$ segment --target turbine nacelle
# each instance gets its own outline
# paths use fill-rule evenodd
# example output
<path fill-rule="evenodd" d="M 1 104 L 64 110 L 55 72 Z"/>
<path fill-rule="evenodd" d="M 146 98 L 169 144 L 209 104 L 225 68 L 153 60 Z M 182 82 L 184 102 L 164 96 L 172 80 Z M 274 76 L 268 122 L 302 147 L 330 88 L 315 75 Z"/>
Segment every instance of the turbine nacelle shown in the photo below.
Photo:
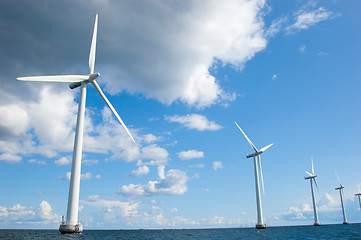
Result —
<path fill-rule="evenodd" d="M 340 187 L 334 189 L 336 190 L 340 190 L 346 188 L 344 186 L 340 186 Z"/>
<path fill-rule="evenodd" d="M 87 75 L 89 76 L 87 80 L 85 80 L 77 82 L 73 82 L 69 83 L 69 87 L 70 89 L 74 89 L 78 87 L 80 87 L 82 82 L 86 82 L 89 83 L 89 82 L 94 80 L 100 76 L 100 73 L 95 73 Z"/>
<path fill-rule="evenodd" d="M 307 180 L 307 179 L 311 179 L 312 178 L 313 179 L 317 177 L 317 175 L 312 175 L 304 178 Z"/>

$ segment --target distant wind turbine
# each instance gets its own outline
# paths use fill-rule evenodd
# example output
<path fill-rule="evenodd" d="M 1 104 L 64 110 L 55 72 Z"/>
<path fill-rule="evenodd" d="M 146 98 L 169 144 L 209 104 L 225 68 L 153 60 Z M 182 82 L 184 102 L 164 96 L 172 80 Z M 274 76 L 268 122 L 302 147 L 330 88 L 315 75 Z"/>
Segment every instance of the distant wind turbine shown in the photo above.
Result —
<path fill-rule="evenodd" d="M 88 83 L 92 83 L 95 88 L 121 124 L 134 143 L 134 140 L 128 129 L 112 105 L 104 94 L 95 80 L 95 79 L 101 75 L 98 73 L 94 73 L 96 46 L 98 19 L 98 14 L 96 14 L 92 40 L 89 58 L 89 75 L 66 75 L 44 76 L 20 77 L 16 79 L 26 81 L 64 82 L 69 82 L 69 87 L 73 89 L 81 86 L 79 101 L 77 119 L 75 136 L 73 154 L 71 173 L 68 202 L 67 214 L 65 224 L 63 221 L 58 230 L 62 233 L 81 233 L 83 230 L 83 226 L 78 220 L 79 195 L 81 168 L 81 160 L 83 141 L 84 120 L 86 96 L 86 88 Z"/>
<path fill-rule="evenodd" d="M 316 201 L 314 195 L 313 182 L 314 182 L 318 190 L 318 186 L 316 180 L 317 175 L 314 174 L 314 170 L 313 159 L 312 160 L 312 174 L 306 171 L 305 171 L 309 176 L 304 178 L 307 179 L 305 180 L 310 179 L 311 189 L 313 205 L 314 213 L 314 220 L 315 218 L 314 226 L 319 226 L 321 225 L 318 219 L 317 209 L 316 205 Z"/>
<path fill-rule="evenodd" d="M 256 147 L 255 146 L 235 121 L 236 125 L 242 133 L 251 146 L 255 151 L 254 153 L 246 155 L 247 158 L 253 157 L 254 161 L 255 181 L 256 191 L 257 211 L 257 218 L 258 216 L 256 227 L 258 229 L 265 229 L 267 225 L 263 223 L 262 209 L 260 191 L 259 183 L 258 170 L 258 165 L 259 164 L 260 175 L 262 184 L 263 194 L 264 192 L 264 187 L 262 169 L 261 164 L 260 155 L 270 147 L 274 144 L 273 143 L 266 146 L 259 150 L 258 151 Z M 257 165 L 257 159 L 258 157 L 258 163 Z"/>
<path fill-rule="evenodd" d="M 348 224 L 346 217 L 346 214 L 343 201 L 343 189 L 346 188 L 342 185 L 340 180 L 337 174 L 337 172 L 335 172 L 340 185 L 340 187 L 336 188 L 335 189 L 335 190 L 339 190 L 341 202 L 342 209 L 343 215 L 343 220 L 344 218 L 343 224 Z"/>
<path fill-rule="evenodd" d="M 358 196 L 360 207 L 360 211 L 361 209 L 361 201 L 360 197 L 361 193 L 358 193 L 354 195 L 357 196 Z"/>

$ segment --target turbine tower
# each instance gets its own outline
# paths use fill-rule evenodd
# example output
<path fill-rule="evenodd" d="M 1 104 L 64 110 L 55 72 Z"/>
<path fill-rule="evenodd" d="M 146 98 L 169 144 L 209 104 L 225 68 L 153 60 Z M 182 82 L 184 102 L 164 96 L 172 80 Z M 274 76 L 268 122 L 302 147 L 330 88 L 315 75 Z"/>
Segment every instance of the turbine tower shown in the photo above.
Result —
<path fill-rule="evenodd" d="M 360 197 L 361 193 L 358 193 L 354 195 L 357 196 L 358 196 L 360 207 L 360 211 L 361 209 L 361 201 Z"/>
<path fill-rule="evenodd" d="M 346 188 L 342 185 L 340 180 L 336 172 L 335 172 L 339 182 L 340 186 L 340 187 L 335 188 L 335 190 L 339 190 L 341 202 L 342 209 L 343 215 L 343 224 L 348 224 L 346 217 L 346 213 L 344 208 L 343 197 L 343 189 Z"/>
<path fill-rule="evenodd" d="M 96 14 L 92 40 L 89 58 L 89 75 L 65 75 L 43 76 L 21 77 L 17 78 L 18 80 L 27 81 L 63 82 L 69 82 L 69 87 L 73 89 L 81 86 L 80 92 L 75 137 L 74 143 L 72 163 L 67 210 L 66 222 L 62 222 L 59 228 L 60 233 L 81 233 L 83 230 L 82 224 L 78 220 L 79 195 L 81 168 L 81 160 L 83 141 L 84 120 L 86 97 L 86 88 L 88 83 L 92 84 L 124 128 L 134 143 L 134 140 L 128 129 L 114 108 L 100 88 L 95 79 L 101 75 L 98 73 L 94 73 L 96 46 L 98 19 L 98 14 Z"/>
<path fill-rule="evenodd" d="M 262 208 L 261 199 L 259 183 L 258 168 L 259 163 L 259 167 L 261 180 L 263 192 L 264 194 L 264 187 L 262 170 L 260 156 L 263 152 L 273 145 L 273 143 L 266 146 L 259 150 L 254 145 L 243 131 L 235 121 L 236 125 L 242 133 L 248 142 L 255 151 L 254 153 L 246 155 L 247 159 L 253 157 L 254 161 L 255 181 L 256 192 L 257 210 L 257 221 L 256 228 L 259 229 L 265 229 L 267 225 L 263 223 Z M 257 163 L 257 158 L 258 160 L 258 165 Z"/>
<path fill-rule="evenodd" d="M 305 180 L 310 179 L 311 189 L 313 205 L 314 213 L 314 220 L 315 218 L 314 226 L 319 226 L 321 225 L 318 219 L 317 209 L 316 204 L 316 202 L 314 194 L 313 182 L 314 182 L 318 190 L 318 186 L 315 178 L 318 176 L 314 174 L 313 158 L 312 160 L 312 174 L 306 171 L 305 171 L 309 176 L 304 178 L 307 179 Z"/>

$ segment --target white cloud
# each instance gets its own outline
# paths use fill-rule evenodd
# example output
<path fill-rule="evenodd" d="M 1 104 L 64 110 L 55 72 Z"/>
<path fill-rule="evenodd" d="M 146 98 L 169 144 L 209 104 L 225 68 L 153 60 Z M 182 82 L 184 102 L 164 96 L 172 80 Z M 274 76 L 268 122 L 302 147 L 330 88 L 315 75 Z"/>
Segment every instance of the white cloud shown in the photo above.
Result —
<path fill-rule="evenodd" d="M 166 176 L 161 176 L 162 174 L 160 170 L 159 171 L 160 181 L 150 181 L 144 185 L 138 184 L 134 184 L 124 185 L 119 189 L 118 193 L 128 195 L 136 195 L 140 196 L 155 195 L 180 195 L 184 194 L 187 190 L 187 185 L 188 178 L 186 173 L 180 170 L 175 169 L 171 169 L 164 175 Z"/>
<path fill-rule="evenodd" d="M 29 164 L 30 163 L 41 165 L 46 165 L 46 162 L 44 161 L 33 159 L 28 160 Z"/>
<path fill-rule="evenodd" d="M 9 224 L 13 226 L 20 224 L 27 223 L 31 225 L 35 228 L 51 223 L 57 223 L 60 221 L 60 217 L 57 214 L 53 213 L 53 210 L 50 204 L 46 201 L 42 201 L 38 207 L 26 207 L 19 204 L 15 205 L 12 207 L 8 208 L 0 206 L 0 221 L 3 223 Z"/>
<path fill-rule="evenodd" d="M 137 170 L 133 170 L 131 173 L 131 176 L 137 177 L 139 176 L 148 174 L 150 170 L 149 171 L 149 167 L 145 166 L 140 166 Z"/>
<path fill-rule="evenodd" d="M 222 127 L 221 126 L 212 121 L 209 121 L 205 116 L 198 114 L 188 114 L 184 116 L 173 115 L 175 116 L 165 116 L 165 119 L 169 121 L 170 122 L 176 122 L 182 124 L 188 128 L 189 129 L 195 129 L 200 131 L 209 130 L 216 131 L 214 130 L 218 130 Z"/>
<path fill-rule="evenodd" d="M 168 154 L 167 150 L 155 144 L 151 144 L 143 148 L 141 153 L 141 157 L 144 159 L 148 159 L 153 160 L 143 164 L 148 165 L 161 165 L 165 164 L 168 160 L 169 152 Z"/>
<path fill-rule="evenodd" d="M 318 206 L 318 210 L 321 211 L 327 211 L 325 212 L 337 210 L 339 207 L 340 203 L 331 196 L 330 194 L 326 193 L 323 195 L 322 195 L 317 204 Z"/>
<path fill-rule="evenodd" d="M 223 65 L 229 64 L 237 69 L 241 69 L 246 61 L 253 58 L 255 54 L 265 48 L 267 41 L 264 36 L 264 24 L 260 13 L 265 5 L 265 0 L 246 1 L 242 0 L 229 0 L 225 2 L 211 1 L 203 1 L 189 2 L 179 5 L 172 2 L 161 2 L 153 3 L 141 2 L 143 11 L 138 10 L 139 1 L 133 1 L 125 6 L 108 8 L 106 4 L 96 6 L 107 12 L 107 17 L 103 17 L 103 25 L 108 27 L 103 31 L 106 35 L 104 45 L 109 47 L 108 51 L 117 58 L 111 58 L 113 62 L 106 63 L 107 68 L 102 71 L 105 79 L 110 79 L 107 83 L 107 89 L 114 94 L 125 90 L 132 93 L 143 93 L 146 97 L 156 99 L 166 104 L 179 100 L 189 105 L 200 107 L 210 106 L 221 100 L 225 100 L 228 93 L 222 89 L 219 82 L 208 72 L 216 60 Z M 120 16 L 125 17 L 128 21 L 118 21 Z M 130 30 L 129 25 L 134 29 L 138 31 Z M 119 64 L 113 60 L 118 59 Z M 126 32 L 128 34 L 116 34 Z M 117 42 L 123 44 L 113 44 Z"/>
<path fill-rule="evenodd" d="M 8 104 L 10 105 L 6 105 L 0 106 L 0 133 L 2 133 L 8 135 L 18 136 L 25 133 L 29 126 L 30 122 L 30 118 L 27 111 L 19 106 L 12 104 Z"/>
<path fill-rule="evenodd" d="M 84 204 L 93 207 L 100 208 L 107 215 L 113 215 L 113 217 L 119 217 L 117 216 L 126 217 L 137 216 L 137 209 L 139 208 L 139 204 L 135 202 L 131 201 L 122 201 L 110 199 L 107 199 L 98 195 L 92 195 L 94 196 L 90 196 L 85 200 L 81 200 L 82 204 Z"/>
<path fill-rule="evenodd" d="M 92 178 L 92 174 L 88 172 L 88 173 L 81 174 L 81 180 L 88 180 Z M 65 177 L 59 178 L 62 180 L 70 180 L 71 176 L 71 172 L 67 172 Z M 101 177 L 97 178 L 96 176 L 96 179 L 98 179 Z"/>
<path fill-rule="evenodd" d="M 178 209 L 176 208 L 171 208 L 170 211 L 172 213 L 178 213 Z"/>
<path fill-rule="evenodd" d="M 22 156 L 21 158 L 20 156 L 9 153 L 4 153 L 0 155 L 0 161 L 4 161 L 10 163 L 18 163 L 22 160 Z"/>
<path fill-rule="evenodd" d="M 203 164 L 198 164 L 194 165 L 190 165 L 189 168 L 204 168 L 205 165 Z"/>
<path fill-rule="evenodd" d="M 177 153 L 178 157 L 182 160 L 187 160 L 195 158 L 203 158 L 204 156 L 204 152 L 195 150 L 187 150 L 189 151 L 184 151 Z"/>
<path fill-rule="evenodd" d="M 327 9 L 323 7 L 319 7 L 318 9 L 310 9 L 315 7 L 314 3 L 310 1 L 309 3 L 304 6 L 298 11 L 295 14 L 295 23 L 291 25 L 286 28 L 286 31 L 288 34 L 305 29 L 307 29 L 311 26 L 315 25 L 320 22 L 323 21 L 334 18 L 335 17 L 339 15 L 333 13 L 332 11 L 328 11 Z"/>
<path fill-rule="evenodd" d="M 306 51 L 306 46 L 305 45 L 302 45 L 299 47 L 299 51 L 302 53 Z"/>
<path fill-rule="evenodd" d="M 282 25 L 286 22 L 287 18 L 281 18 L 273 20 L 269 28 L 266 30 L 265 35 L 267 37 L 272 37 L 276 35 L 276 34 L 280 32 Z"/>
<path fill-rule="evenodd" d="M 221 163 L 223 162 L 217 161 L 213 161 L 213 168 L 215 171 L 220 169 L 224 168 L 223 164 Z"/>
<path fill-rule="evenodd" d="M 152 134 L 147 134 L 143 136 L 143 138 L 144 142 L 148 144 L 159 140 L 160 139 L 156 136 Z"/>
<path fill-rule="evenodd" d="M 272 79 L 272 80 L 276 80 L 278 76 L 275 74 L 273 74 Z"/>
<path fill-rule="evenodd" d="M 71 164 L 72 160 L 71 161 L 70 157 L 61 157 L 61 158 L 55 161 L 54 160 L 54 164 L 58 166 L 67 165 Z"/>

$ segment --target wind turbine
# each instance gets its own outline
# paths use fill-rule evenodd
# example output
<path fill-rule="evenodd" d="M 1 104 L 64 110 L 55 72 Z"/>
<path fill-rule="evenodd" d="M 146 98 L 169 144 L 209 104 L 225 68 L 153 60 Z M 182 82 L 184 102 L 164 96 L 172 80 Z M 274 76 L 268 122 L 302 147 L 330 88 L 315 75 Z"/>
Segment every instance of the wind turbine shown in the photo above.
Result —
<path fill-rule="evenodd" d="M 81 233 L 83 230 L 82 224 L 78 220 L 79 195 L 81 168 L 81 160 L 83 141 L 84 120 L 86 96 L 86 88 L 88 83 L 92 84 L 98 92 L 124 128 L 134 143 L 134 140 L 128 129 L 114 108 L 100 88 L 95 79 L 101 75 L 98 73 L 94 73 L 96 46 L 98 19 L 98 14 L 96 14 L 92 40 L 89 58 L 89 75 L 65 75 L 43 76 L 21 77 L 17 78 L 18 80 L 27 81 L 63 82 L 69 82 L 69 87 L 73 89 L 81 86 L 79 101 L 75 135 L 70 182 L 69 191 L 67 212 L 66 221 L 60 225 L 59 230 L 62 233 Z"/>
<path fill-rule="evenodd" d="M 313 205 L 314 213 L 314 220 L 315 218 L 314 226 L 319 226 L 321 225 L 318 219 L 317 209 L 316 205 L 316 201 L 314 195 L 313 182 L 314 182 L 318 190 L 318 186 L 315 178 L 318 176 L 314 174 L 313 158 L 312 160 L 312 174 L 306 171 L 305 171 L 309 176 L 304 178 L 307 179 L 305 180 L 310 179 L 311 189 Z"/>
<path fill-rule="evenodd" d="M 343 224 L 348 224 L 346 217 L 346 213 L 344 208 L 343 197 L 343 189 L 346 188 L 342 185 L 340 180 L 337 174 L 337 172 L 335 172 L 340 185 L 340 187 L 336 188 L 335 189 L 335 190 L 339 190 L 341 202 L 342 209 L 343 215 L 343 220 L 344 218 Z"/>
<path fill-rule="evenodd" d="M 354 195 L 357 196 L 358 196 L 360 207 L 360 211 L 361 209 L 361 201 L 360 197 L 361 193 L 358 193 Z"/>
<path fill-rule="evenodd" d="M 260 175 L 262 184 L 263 194 L 264 192 L 264 187 L 262 169 L 261 164 L 260 155 L 270 147 L 274 144 L 273 143 L 266 146 L 259 150 L 258 151 L 256 147 L 255 146 L 235 121 L 236 125 L 242 133 L 251 146 L 255 151 L 254 153 L 246 155 L 247 159 L 253 157 L 254 161 L 255 181 L 256 192 L 257 210 L 257 221 L 256 228 L 259 229 L 265 229 L 267 225 L 263 223 L 262 209 L 259 183 L 258 170 L 258 165 L 259 164 Z M 258 158 L 258 163 L 257 165 L 257 160 Z"/>

